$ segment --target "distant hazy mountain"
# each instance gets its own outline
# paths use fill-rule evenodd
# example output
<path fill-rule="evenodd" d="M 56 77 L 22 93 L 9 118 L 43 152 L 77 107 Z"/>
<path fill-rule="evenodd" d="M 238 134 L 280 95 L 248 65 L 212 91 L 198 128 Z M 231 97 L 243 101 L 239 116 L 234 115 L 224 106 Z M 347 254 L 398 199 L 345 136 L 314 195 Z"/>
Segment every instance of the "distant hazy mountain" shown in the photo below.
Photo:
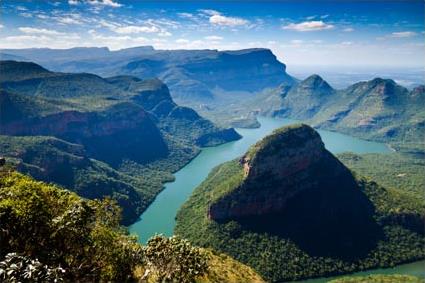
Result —
<path fill-rule="evenodd" d="M 96 75 L 84 73 L 75 74 L 51 72 L 33 62 L 0 61 L 1 78 L 0 107 L 0 132 L 1 154 L 13 159 L 21 171 L 29 173 L 39 179 L 56 182 L 76 191 L 82 196 L 94 198 L 109 195 L 117 199 L 124 208 L 124 216 L 127 223 L 135 219 L 161 188 L 161 182 L 169 179 L 169 172 L 176 170 L 195 156 L 200 146 L 215 145 L 228 141 L 238 139 L 239 135 L 232 129 L 222 129 L 200 116 L 192 109 L 176 105 L 172 99 L 166 85 L 159 80 L 142 80 L 134 77 L 124 76 L 105 79 Z M 127 175 L 131 170 L 132 176 Z"/>
<path fill-rule="evenodd" d="M 359 176 L 356 176 L 325 148 L 318 133 L 307 125 L 294 125 L 279 129 L 250 148 L 242 158 L 221 165 L 213 170 L 207 179 L 195 190 L 190 198 L 182 207 L 177 216 L 176 233 L 188 239 L 194 244 L 222 251 L 251 266 L 269 281 L 280 282 L 352 272 L 368 268 L 390 266 L 425 256 L 422 246 L 425 240 L 423 222 L 424 218 L 423 200 L 402 192 L 384 188 Z"/>
<path fill-rule="evenodd" d="M 53 70 L 67 72 L 87 72 L 105 76 L 110 76 L 126 74 L 135 76 L 143 79 L 157 77 L 164 81 L 171 90 L 173 97 L 184 104 L 195 106 L 201 103 L 226 103 L 226 97 L 221 96 L 219 100 L 215 100 L 217 93 L 232 91 L 258 92 L 266 88 L 275 87 L 282 83 L 290 85 L 296 81 L 287 74 L 285 65 L 278 61 L 271 51 L 267 49 L 250 49 L 235 51 L 197 50 L 155 50 L 151 47 L 147 46 L 113 51 L 106 48 L 75 48 L 62 50 L 48 49 L 23 49 L 19 50 L 5 49 L 0 51 L 2 53 L 25 57 Z"/>
<path fill-rule="evenodd" d="M 368 81 L 357 83 L 345 89 L 335 90 L 325 81 L 316 74 L 291 87 L 282 86 L 252 103 L 260 107 L 262 113 L 275 116 L 287 117 L 306 121 L 313 125 L 370 139 L 395 143 L 404 143 L 404 147 L 425 148 L 423 141 L 425 140 L 425 86 L 419 86 L 410 91 L 391 80 L 378 78 Z"/>

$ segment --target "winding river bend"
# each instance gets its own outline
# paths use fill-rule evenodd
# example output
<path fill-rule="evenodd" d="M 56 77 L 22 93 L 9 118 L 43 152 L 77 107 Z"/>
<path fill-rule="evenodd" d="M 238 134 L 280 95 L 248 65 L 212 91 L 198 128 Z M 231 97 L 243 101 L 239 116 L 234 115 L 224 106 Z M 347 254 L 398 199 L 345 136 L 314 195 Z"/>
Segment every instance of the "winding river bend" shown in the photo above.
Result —
<path fill-rule="evenodd" d="M 156 234 L 162 234 L 168 236 L 172 236 L 175 223 L 175 217 L 178 210 L 191 194 L 194 189 L 205 179 L 210 171 L 216 166 L 222 163 L 236 158 L 244 154 L 249 147 L 274 130 L 282 126 L 294 123 L 294 120 L 273 118 L 259 117 L 258 119 L 262 127 L 255 129 L 236 129 L 243 136 L 240 140 L 224 144 L 219 146 L 202 149 L 200 154 L 184 167 L 174 174 L 176 178 L 174 182 L 166 183 L 163 191 L 157 196 L 155 200 L 140 217 L 139 220 L 129 227 L 130 233 L 138 235 L 140 241 L 144 243 L 152 236 Z M 387 153 L 392 152 L 385 144 L 363 140 L 346 135 L 328 131 L 320 130 L 319 131 L 326 148 L 333 153 L 339 153 L 349 151 L 357 153 Z M 425 261 L 417 263 L 413 263 L 411 269 L 407 268 L 409 274 L 415 274 L 413 270 L 425 277 L 423 268 Z M 327 282 L 323 279 L 305 281 L 313 283 Z M 385 269 L 388 270 L 393 270 L 397 273 L 396 269 Z M 371 274 L 370 270 L 367 274 Z"/>

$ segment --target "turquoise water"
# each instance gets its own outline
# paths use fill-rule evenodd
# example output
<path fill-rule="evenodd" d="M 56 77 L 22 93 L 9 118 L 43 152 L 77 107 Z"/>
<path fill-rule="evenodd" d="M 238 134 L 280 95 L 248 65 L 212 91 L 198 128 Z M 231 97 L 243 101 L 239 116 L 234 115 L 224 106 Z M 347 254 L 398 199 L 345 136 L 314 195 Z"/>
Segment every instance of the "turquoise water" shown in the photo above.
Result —
<path fill-rule="evenodd" d="M 205 179 L 212 168 L 222 163 L 236 158 L 244 154 L 249 147 L 265 136 L 271 133 L 273 130 L 282 126 L 294 123 L 295 121 L 287 119 L 280 119 L 260 117 L 261 128 L 255 129 L 236 129 L 244 137 L 237 141 L 210 148 L 204 148 L 199 155 L 179 171 L 175 173 L 175 181 L 170 183 L 165 184 L 164 190 L 159 194 L 155 200 L 141 216 L 139 220 L 129 227 L 130 233 L 138 235 L 141 242 L 144 243 L 152 236 L 156 234 L 162 234 L 168 236 L 172 236 L 175 223 L 175 216 L 179 208 L 187 199 L 195 188 Z M 345 151 L 349 151 L 357 153 L 387 153 L 392 152 L 385 144 L 367 141 L 338 133 L 320 130 L 319 132 L 324 142 L 327 149 L 334 153 L 340 153 Z M 383 274 L 390 274 L 397 273 L 415 275 L 425 278 L 425 261 L 416 262 L 387 269 L 377 269 L 364 272 L 355 273 L 354 275 Z M 334 278 L 320 278 L 300 282 L 307 283 L 322 283 Z"/>
<path fill-rule="evenodd" d="M 210 171 L 216 166 L 222 163 L 236 158 L 244 154 L 249 147 L 265 136 L 269 134 L 275 129 L 295 122 L 294 120 L 259 117 L 259 121 L 262 127 L 255 129 L 236 129 L 244 137 L 237 141 L 224 144 L 216 147 L 204 148 L 199 155 L 179 171 L 175 173 L 175 181 L 170 183 L 165 184 L 165 189 L 157 196 L 155 200 L 141 216 L 139 220 L 129 227 L 131 233 L 139 236 L 139 240 L 144 243 L 152 236 L 156 234 L 162 234 L 168 236 L 172 236 L 175 223 L 175 216 L 178 210 L 181 206 L 191 194 L 194 189 L 205 179 Z M 356 138 L 350 136 L 328 131 L 319 131 L 327 149 L 334 153 L 338 153 L 346 151 L 350 151 L 358 153 L 386 153 L 391 151 L 385 144 L 367 141 Z"/>

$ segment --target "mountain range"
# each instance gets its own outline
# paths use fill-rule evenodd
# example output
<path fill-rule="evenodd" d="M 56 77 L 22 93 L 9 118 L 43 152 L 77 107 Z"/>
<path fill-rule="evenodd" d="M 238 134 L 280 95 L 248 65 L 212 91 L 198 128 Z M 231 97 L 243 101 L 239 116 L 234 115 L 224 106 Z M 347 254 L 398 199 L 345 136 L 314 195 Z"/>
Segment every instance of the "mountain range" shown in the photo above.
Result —
<path fill-rule="evenodd" d="M 215 98 L 219 94 L 228 91 L 256 92 L 271 87 L 277 86 L 282 83 L 293 84 L 296 80 L 286 73 L 286 66 L 277 60 L 276 56 L 269 50 L 260 48 L 232 51 L 202 50 L 156 50 L 148 45 L 140 47 L 111 51 L 107 48 L 76 48 L 61 50 L 43 48 L 37 49 L 3 49 L 0 56 L 14 56 L 38 63 L 52 70 L 66 72 L 88 72 L 104 76 L 131 75 L 141 78 L 150 78 L 155 77 L 164 81 L 171 90 L 174 99 L 180 104 L 198 105 L 200 103 L 223 103 Z M 256 80 L 252 80 L 254 76 Z"/>
<path fill-rule="evenodd" d="M 256 105 L 258 113 L 278 117 L 284 117 L 303 121 L 316 127 L 340 132 L 366 139 L 390 143 L 394 148 L 416 152 L 423 152 L 425 148 L 423 141 L 425 140 L 425 86 L 422 85 L 409 90 L 390 79 L 375 78 L 369 81 L 360 82 L 346 88 L 338 90 L 333 88 L 318 75 L 313 75 L 291 87 L 283 85 L 267 93 L 263 94 L 247 104 Z"/>
<path fill-rule="evenodd" d="M 52 72 L 34 63 L 10 61 L 0 61 L 1 80 L 0 113 L 1 154 L 13 158 L 21 171 L 30 173 L 38 179 L 55 182 L 76 191 L 82 196 L 91 198 L 111 196 L 117 199 L 124 208 L 124 218 L 126 223 L 134 221 L 140 213 L 153 199 L 162 186 L 162 182 L 171 178 L 170 173 L 177 170 L 197 154 L 200 146 L 210 146 L 237 139 L 241 137 L 232 129 L 222 129 L 200 116 L 192 109 L 175 104 L 166 85 L 157 79 L 143 80 L 128 76 L 105 78 L 85 73 L 64 73 Z"/>

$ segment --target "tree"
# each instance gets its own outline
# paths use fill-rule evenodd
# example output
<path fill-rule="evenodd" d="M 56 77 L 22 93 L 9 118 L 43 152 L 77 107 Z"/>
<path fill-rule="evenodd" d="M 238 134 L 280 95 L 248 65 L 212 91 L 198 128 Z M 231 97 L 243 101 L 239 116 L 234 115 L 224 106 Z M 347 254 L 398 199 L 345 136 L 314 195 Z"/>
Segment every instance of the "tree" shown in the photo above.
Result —
<path fill-rule="evenodd" d="M 64 269 L 60 267 L 52 268 L 48 266 L 43 264 L 36 259 L 32 259 L 28 257 L 19 255 L 15 253 L 10 253 L 6 255 L 3 261 L 0 261 L 0 282 L 5 282 L 62 282 L 65 271 Z"/>
<path fill-rule="evenodd" d="M 158 235 L 151 238 L 144 249 L 144 253 L 146 264 L 145 274 L 143 279 L 152 278 L 158 282 L 176 282 L 187 283 L 194 282 L 196 277 L 200 276 L 207 272 L 207 255 L 198 248 L 192 246 L 188 241 L 175 236 L 168 238 Z"/>

